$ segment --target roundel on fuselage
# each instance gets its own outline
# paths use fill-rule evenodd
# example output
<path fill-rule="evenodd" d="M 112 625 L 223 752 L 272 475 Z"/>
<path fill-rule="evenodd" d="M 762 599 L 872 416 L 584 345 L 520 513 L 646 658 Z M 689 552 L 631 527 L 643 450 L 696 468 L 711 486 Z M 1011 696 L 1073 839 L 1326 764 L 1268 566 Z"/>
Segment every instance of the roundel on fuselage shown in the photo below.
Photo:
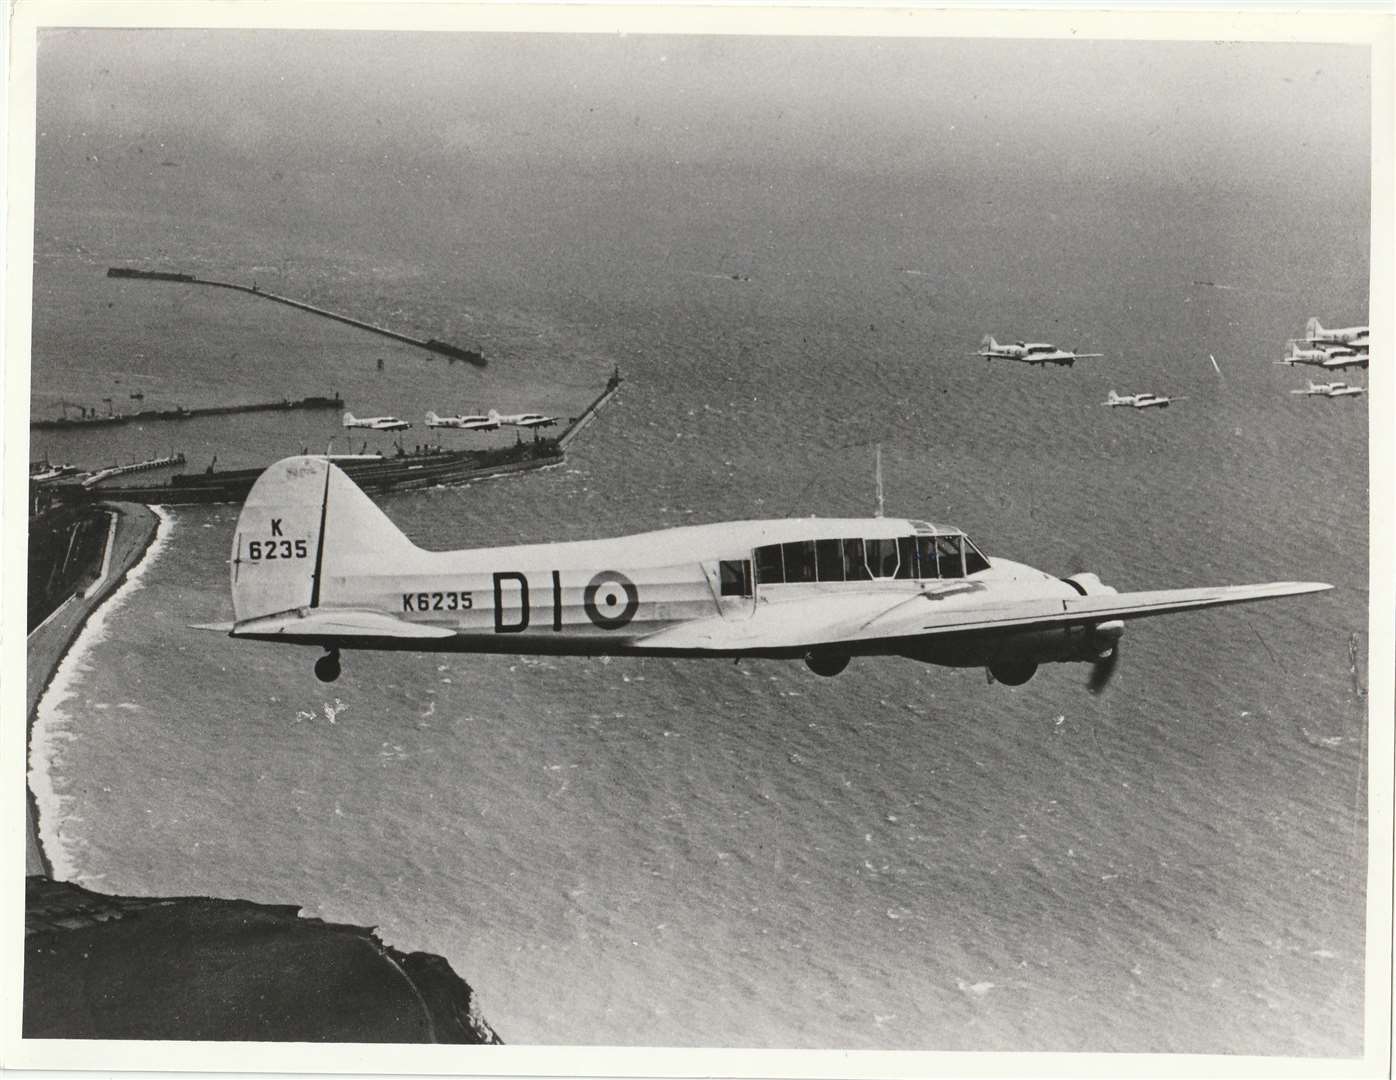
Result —
<path fill-rule="evenodd" d="M 603 629 L 617 629 L 629 623 L 637 612 L 639 604 L 638 589 L 628 577 L 617 571 L 598 572 L 584 589 L 583 605 L 586 615 L 594 624 Z"/>

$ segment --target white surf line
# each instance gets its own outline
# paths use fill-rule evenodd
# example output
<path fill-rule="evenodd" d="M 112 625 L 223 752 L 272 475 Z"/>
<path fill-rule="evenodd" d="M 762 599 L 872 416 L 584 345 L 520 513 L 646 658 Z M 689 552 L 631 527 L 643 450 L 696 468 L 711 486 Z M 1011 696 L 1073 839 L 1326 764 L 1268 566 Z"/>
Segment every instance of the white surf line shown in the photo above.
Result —
<path fill-rule="evenodd" d="M 105 639 L 105 624 L 143 584 L 143 579 L 168 544 L 174 525 L 174 515 L 158 506 L 149 507 L 159 521 L 156 534 L 140 561 L 129 569 L 125 581 L 108 598 L 93 609 L 75 640 L 63 657 L 35 707 L 35 714 L 30 738 L 28 782 L 37 810 L 37 829 L 40 845 L 55 880 L 81 882 L 81 874 L 72 852 L 66 849 L 62 826 L 65 797 L 58 792 L 54 780 L 61 744 L 78 738 L 65 721 L 64 707 L 75 695 L 77 681 L 90 670 L 85 662 L 91 649 Z"/>
<path fill-rule="evenodd" d="M 113 553 L 116 534 L 120 515 L 114 512 L 109 512 L 109 529 L 103 558 L 100 569 L 98 578 L 81 593 L 84 598 L 100 587 L 109 574 Z"/>

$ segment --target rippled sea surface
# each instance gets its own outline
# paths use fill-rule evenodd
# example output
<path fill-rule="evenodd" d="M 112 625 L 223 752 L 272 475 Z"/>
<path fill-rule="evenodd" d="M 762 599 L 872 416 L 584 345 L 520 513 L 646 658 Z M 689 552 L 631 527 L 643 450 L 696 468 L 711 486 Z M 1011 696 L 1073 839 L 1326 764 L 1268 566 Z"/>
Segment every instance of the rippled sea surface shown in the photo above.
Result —
<path fill-rule="evenodd" d="M 33 409 L 142 391 L 146 407 L 343 392 L 354 411 L 417 417 L 427 408 L 580 411 L 618 363 L 626 384 L 558 469 L 383 501 L 413 539 L 434 548 L 601 536 L 729 518 L 872 513 L 874 443 L 882 444 L 888 514 L 958 523 L 987 551 L 1061 573 L 1090 569 L 1120 589 L 1295 579 L 1332 581 L 1332 594 L 1131 623 L 1115 684 L 1091 697 L 1080 665 L 1049 665 L 1021 689 L 987 684 L 983 674 L 870 658 L 827 681 L 792 663 L 347 654 L 343 679 L 324 687 L 310 673 L 314 653 L 192 632 L 187 624 L 231 618 L 226 563 L 237 507 L 173 508 L 146 572 L 80 647 L 42 706 L 35 752 L 44 844 L 60 876 L 119 894 L 207 894 L 300 905 L 319 918 L 377 926 L 392 945 L 441 953 L 477 990 L 489 1022 L 511 1043 L 1351 1054 L 1361 1049 L 1366 839 L 1367 403 L 1291 397 L 1304 375 L 1270 363 L 1311 313 L 1351 323 L 1366 315 L 1366 258 L 1294 260 L 1294 220 L 1315 222 L 1350 252 L 1365 248 L 1366 196 L 1242 184 L 1207 191 L 1154 176 L 1031 179 L 989 168 L 973 178 L 770 166 L 518 172 L 471 159 L 449 194 L 402 196 L 387 172 L 334 183 L 343 197 L 259 213 L 250 184 L 231 179 L 217 215 L 191 193 L 216 186 L 190 151 L 172 150 L 185 174 L 124 158 L 85 173 L 78 136 L 42 151 L 35 276 Z M 35 452 L 85 465 L 182 448 L 193 464 L 255 465 L 339 434 L 335 416 L 304 412 L 35 437 Z M 234 278 L 485 350 L 484 374 L 242 296 L 105 279 L 107 265 L 156 261 L 171 268 Z M 971 357 L 985 331 L 1072 344 L 1106 358 L 1046 372 Z M 1101 407 L 1109 389 L 1186 397 L 1148 414 Z"/>

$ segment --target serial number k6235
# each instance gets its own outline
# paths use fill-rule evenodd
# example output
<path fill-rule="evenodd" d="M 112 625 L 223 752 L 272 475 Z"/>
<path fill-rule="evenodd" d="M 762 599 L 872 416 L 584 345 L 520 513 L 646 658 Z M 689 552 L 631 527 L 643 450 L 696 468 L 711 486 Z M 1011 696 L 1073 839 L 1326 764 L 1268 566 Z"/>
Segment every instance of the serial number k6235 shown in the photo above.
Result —
<path fill-rule="evenodd" d="M 453 611 L 471 609 L 473 605 L 472 594 L 468 591 L 448 591 L 444 592 L 402 593 L 402 610 L 406 612 L 443 611 Z"/>
<path fill-rule="evenodd" d="M 249 541 L 247 547 L 247 559 L 255 561 L 282 559 L 299 559 L 308 557 L 308 547 L 305 539 L 271 539 L 262 541 L 256 540 Z"/>

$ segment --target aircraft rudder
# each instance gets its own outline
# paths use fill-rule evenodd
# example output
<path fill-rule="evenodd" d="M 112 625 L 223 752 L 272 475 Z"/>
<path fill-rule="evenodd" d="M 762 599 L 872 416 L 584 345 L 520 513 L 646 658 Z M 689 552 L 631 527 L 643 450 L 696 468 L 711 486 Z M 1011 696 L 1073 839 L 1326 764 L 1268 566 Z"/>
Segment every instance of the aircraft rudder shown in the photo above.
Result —
<path fill-rule="evenodd" d="M 314 608 L 335 597 L 325 595 L 330 576 L 346 577 L 361 567 L 403 564 L 419 550 L 344 472 L 323 456 L 307 455 L 285 458 L 268 467 L 254 483 L 242 507 L 235 530 L 231 561 L 231 589 L 236 622 L 302 608 Z"/>

